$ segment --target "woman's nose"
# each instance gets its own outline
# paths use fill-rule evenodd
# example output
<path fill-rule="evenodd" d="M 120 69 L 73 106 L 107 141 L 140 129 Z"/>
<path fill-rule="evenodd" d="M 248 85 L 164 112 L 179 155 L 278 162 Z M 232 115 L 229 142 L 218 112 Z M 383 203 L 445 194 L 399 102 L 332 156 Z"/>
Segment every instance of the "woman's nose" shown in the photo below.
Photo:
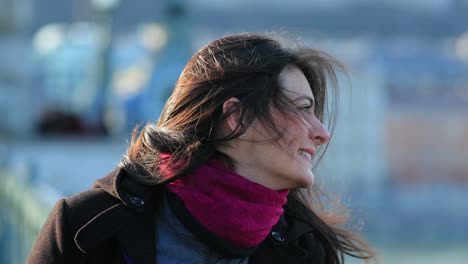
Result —
<path fill-rule="evenodd" d="M 330 139 L 330 134 L 327 128 L 316 118 L 314 118 L 309 129 L 309 135 L 312 140 L 318 145 L 322 145 L 328 143 Z"/>

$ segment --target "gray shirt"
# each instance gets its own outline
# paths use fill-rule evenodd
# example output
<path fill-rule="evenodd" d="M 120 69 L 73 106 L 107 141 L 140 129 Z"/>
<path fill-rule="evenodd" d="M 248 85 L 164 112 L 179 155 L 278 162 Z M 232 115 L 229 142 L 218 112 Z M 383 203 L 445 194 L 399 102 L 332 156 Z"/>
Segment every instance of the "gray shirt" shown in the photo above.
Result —
<path fill-rule="evenodd" d="M 227 258 L 214 251 L 207 246 L 193 235 L 177 218 L 169 206 L 167 197 L 164 197 L 160 216 L 157 219 L 157 228 L 158 232 L 157 241 L 157 263 L 167 264 L 168 263 L 209 263 L 232 264 L 248 264 L 248 257 L 244 258 Z"/>

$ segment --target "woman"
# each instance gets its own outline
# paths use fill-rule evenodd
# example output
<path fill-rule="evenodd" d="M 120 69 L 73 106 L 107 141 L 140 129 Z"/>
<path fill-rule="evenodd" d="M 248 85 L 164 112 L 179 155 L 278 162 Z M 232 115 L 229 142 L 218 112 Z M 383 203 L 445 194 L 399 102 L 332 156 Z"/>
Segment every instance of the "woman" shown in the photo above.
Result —
<path fill-rule="evenodd" d="M 258 34 L 238 34 L 218 39 L 200 49 L 188 62 L 164 108 L 157 124 L 147 124 L 140 133 L 135 130 L 127 155 L 113 172 L 96 182 L 94 188 L 58 202 L 40 233 L 29 257 L 28 263 L 304 263 L 342 263 L 345 254 L 366 260 L 374 257 L 372 251 L 358 236 L 341 227 L 344 218 L 324 210 L 324 206 L 310 190 L 314 182 L 313 165 L 330 139 L 329 131 L 322 125 L 328 100 L 327 81 L 336 82 L 334 67 L 339 64 L 328 56 L 315 50 L 302 48 L 295 50 L 285 49 L 277 40 Z"/>

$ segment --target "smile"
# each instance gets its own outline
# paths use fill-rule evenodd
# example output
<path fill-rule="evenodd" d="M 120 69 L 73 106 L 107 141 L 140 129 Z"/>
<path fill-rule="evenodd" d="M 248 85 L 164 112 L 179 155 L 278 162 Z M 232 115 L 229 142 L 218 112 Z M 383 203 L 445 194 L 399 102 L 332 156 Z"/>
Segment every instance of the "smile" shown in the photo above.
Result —
<path fill-rule="evenodd" d="M 299 154 L 304 156 L 306 157 L 310 160 L 312 160 L 312 154 L 309 153 L 305 151 L 301 150 L 299 150 Z"/>

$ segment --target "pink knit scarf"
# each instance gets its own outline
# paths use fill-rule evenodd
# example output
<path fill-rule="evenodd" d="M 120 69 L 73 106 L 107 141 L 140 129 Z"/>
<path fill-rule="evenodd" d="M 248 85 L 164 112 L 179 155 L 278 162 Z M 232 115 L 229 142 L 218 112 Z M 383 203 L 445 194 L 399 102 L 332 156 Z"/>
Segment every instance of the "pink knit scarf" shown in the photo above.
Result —
<path fill-rule="evenodd" d="M 283 206 L 287 200 L 288 190 L 275 191 L 249 180 L 226 167 L 221 161 L 213 159 L 190 174 L 166 185 L 167 189 L 178 196 L 183 201 L 186 208 L 197 221 L 208 230 L 223 239 L 237 246 L 244 248 L 252 248 L 258 245 L 266 238 L 274 224 L 276 224 L 283 212 Z"/>

